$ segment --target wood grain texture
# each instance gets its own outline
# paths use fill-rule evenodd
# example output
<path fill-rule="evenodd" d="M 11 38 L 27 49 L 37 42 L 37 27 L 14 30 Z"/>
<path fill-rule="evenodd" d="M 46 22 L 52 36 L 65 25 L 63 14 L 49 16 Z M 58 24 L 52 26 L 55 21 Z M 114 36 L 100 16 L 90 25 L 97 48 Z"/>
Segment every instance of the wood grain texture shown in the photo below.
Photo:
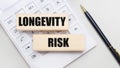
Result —
<path fill-rule="evenodd" d="M 83 51 L 85 46 L 85 39 L 84 35 L 76 34 L 74 35 L 70 34 L 72 35 L 68 34 L 59 34 L 61 35 L 57 34 L 59 35 L 49 34 L 50 35 L 46 34 L 42 35 L 43 34 L 39 35 L 41 34 L 37 34 L 33 35 L 33 50 L 38 51 Z M 69 38 L 68 42 L 69 46 L 70 47 L 48 47 L 48 38 Z"/>

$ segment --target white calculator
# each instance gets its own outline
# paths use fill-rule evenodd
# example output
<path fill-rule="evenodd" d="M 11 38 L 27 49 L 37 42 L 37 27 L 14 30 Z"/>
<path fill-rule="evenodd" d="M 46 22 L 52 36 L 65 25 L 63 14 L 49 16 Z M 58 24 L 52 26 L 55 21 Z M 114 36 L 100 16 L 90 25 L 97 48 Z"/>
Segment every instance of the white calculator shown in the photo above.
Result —
<path fill-rule="evenodd" d="M 91 37 L 89 33 L 86 29 L 81 20 L 76 17 L 78 16 L 74 13 L 69 5 L 66 0 L 18 0 L 17 2 L 6 9 L 0 14 L 0 23 L 7 34 L 10 38 L 12 42 L 13 42 L 15 46 L 18 50 L 20 54 L 21 54 L 23 58 L 29 66 L 31 68 L 63 68 L 82 55 L 90 50 L 94 47 L 95 47 L 96 43 L 95 42 Z M 86 36 L 86 40 L 85 51 L 81 52 L 48 52 L 37 52 L 32 50 L 32 36 L 34 33 L 43 34 L 63 34 L 67 33 L 74 34 L 84 34 Z M 54 14 L 61 13 L 65 13 L 69 15 L 69 31 L 67 32 L 45 32 L 41 31 L 35 32 L 31 31 L 27 32 L 23 31 L 17 31 L 16 28 L 16 14 L 41 14 L 43 13 L 50 13 Z"/>

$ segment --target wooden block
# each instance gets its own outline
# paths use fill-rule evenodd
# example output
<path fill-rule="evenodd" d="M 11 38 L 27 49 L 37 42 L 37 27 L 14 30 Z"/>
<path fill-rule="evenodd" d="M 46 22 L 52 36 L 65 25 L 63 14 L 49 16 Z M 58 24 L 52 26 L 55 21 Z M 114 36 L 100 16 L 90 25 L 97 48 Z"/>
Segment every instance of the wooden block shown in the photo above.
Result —
<path fill-rule="evenodd" d="M 17 30 L 27 31 L 31 31 L 35 30 L 39 31 L 37 30 L 51 31 L 60 31 L 60 30 L 64 31 L 68 30 L 68 15 L 64 14 L 18 14 L 17 17 Z"/>
<path fill-rule="evenodd" d="M 85 43 L 85 39 L 84 35 L 78 34 L 73 35 L 65 34 L 60 35 L 58 34 L 59 35 L 49 34 L 50 35 L 46 34 L 42 35 L 38 34 L 34 34 L 36 35 L 33 35 L 33 50 L 38 51 L 83 51 L 84 49 Z"/>

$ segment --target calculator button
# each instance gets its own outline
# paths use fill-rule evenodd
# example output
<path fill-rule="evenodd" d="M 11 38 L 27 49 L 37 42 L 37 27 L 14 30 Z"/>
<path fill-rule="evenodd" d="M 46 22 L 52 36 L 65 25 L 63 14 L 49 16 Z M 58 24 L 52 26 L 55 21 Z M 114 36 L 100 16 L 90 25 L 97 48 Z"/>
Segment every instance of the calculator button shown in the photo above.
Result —
<path fill-rule="evenodd" d="M 5 20 L 6 25 L 5 23 L 5 25 L 7 29 L 10 29 L 16 25 L 15 20 L 16 19 L 12 16 L 8 18 Z"/>
<path fill-rule="evenodd" d="M 22 9 L 18 10 L 15 14 L 24 14 L 26 12 Z"/>
<path fill-rule="evenodd" d="M 15 27 L 10 30 L 11 34 L 15 37 L 17 37 L 21 35 L 21 33 L 22 32 L 18 31 Z"/>
<path fill-rule="evenodd" d="M 20 45 L 24 45 L 31 42 L 32 41 L 29 36 L 28 36 L 24 34 L 22 35 L 17 38 L 18 42 Z"/>
<path fill-rule="evenodd" d="M 29 42 L 27 45 L 23 46 L 24 52 L 27 52 L 25 53 L 29 54 L 33 52 L 32 47 L 32 46 Z"/>
<path fill-rule="evenodd" d="M 68 18 L 69 24 L 70 25 L 72 25 L 76 20 L 74 15 L 73 17 L 72 13 L 70 16 L 69 14 L 69 20 Z"/>
<path fill-rule="evenodd" d="M 50 4 L 49 4 L 44 7 L 43 8 L 42 12 L 43 10 L 43 13 L 53 13 L 54 11 L 54 9 L 52 5 Z"/>
<path fill-rule="evenodd" d="M 29 55 L 29 57 L 32 61 L 36 61 L 34 60 L 40 58 L 40 54 L 36 52 L 33 52 L 33 53 Z"/>
<path fill-rule="evenodd" d="M 25 7 L 28 12 L 34 12 L 35 8 L 36 10 L 36 4 L 35 6 L 34 2 L 32 2 L 27 5 L 25 6 L 27 7 Z"/>
<path fill-rule="evenodd" d="M 81 27 L 80 29 L 79 24 L 78 26 L 76 22 L 76 25 L 72 26 L 69 30 L 70 33 L 73 34 L 79 34 L 83 33 Z"/>
<path fill-rule="evenodd" d="M 60 9 L 59 13 L 63 13 L 70 14 L 70 9 L 66 6 L 65 6 L 61 8 Z"/>
<path fill-rule="evenodd" d="M 64 1 L 62 0 L 53 0 L 54 3 L 57 8 L 59 8 L 65 5 Z"/>

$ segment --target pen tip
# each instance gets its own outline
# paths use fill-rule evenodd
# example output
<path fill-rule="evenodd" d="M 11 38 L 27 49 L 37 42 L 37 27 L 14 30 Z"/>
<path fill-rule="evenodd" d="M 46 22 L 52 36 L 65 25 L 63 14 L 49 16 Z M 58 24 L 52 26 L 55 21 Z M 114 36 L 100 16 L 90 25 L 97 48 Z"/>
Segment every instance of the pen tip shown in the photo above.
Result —
<path fill-rule="evenodd" d="M 81 4 L 80 6 L 83 12 L 86 12 L 86 10 Z"/>

